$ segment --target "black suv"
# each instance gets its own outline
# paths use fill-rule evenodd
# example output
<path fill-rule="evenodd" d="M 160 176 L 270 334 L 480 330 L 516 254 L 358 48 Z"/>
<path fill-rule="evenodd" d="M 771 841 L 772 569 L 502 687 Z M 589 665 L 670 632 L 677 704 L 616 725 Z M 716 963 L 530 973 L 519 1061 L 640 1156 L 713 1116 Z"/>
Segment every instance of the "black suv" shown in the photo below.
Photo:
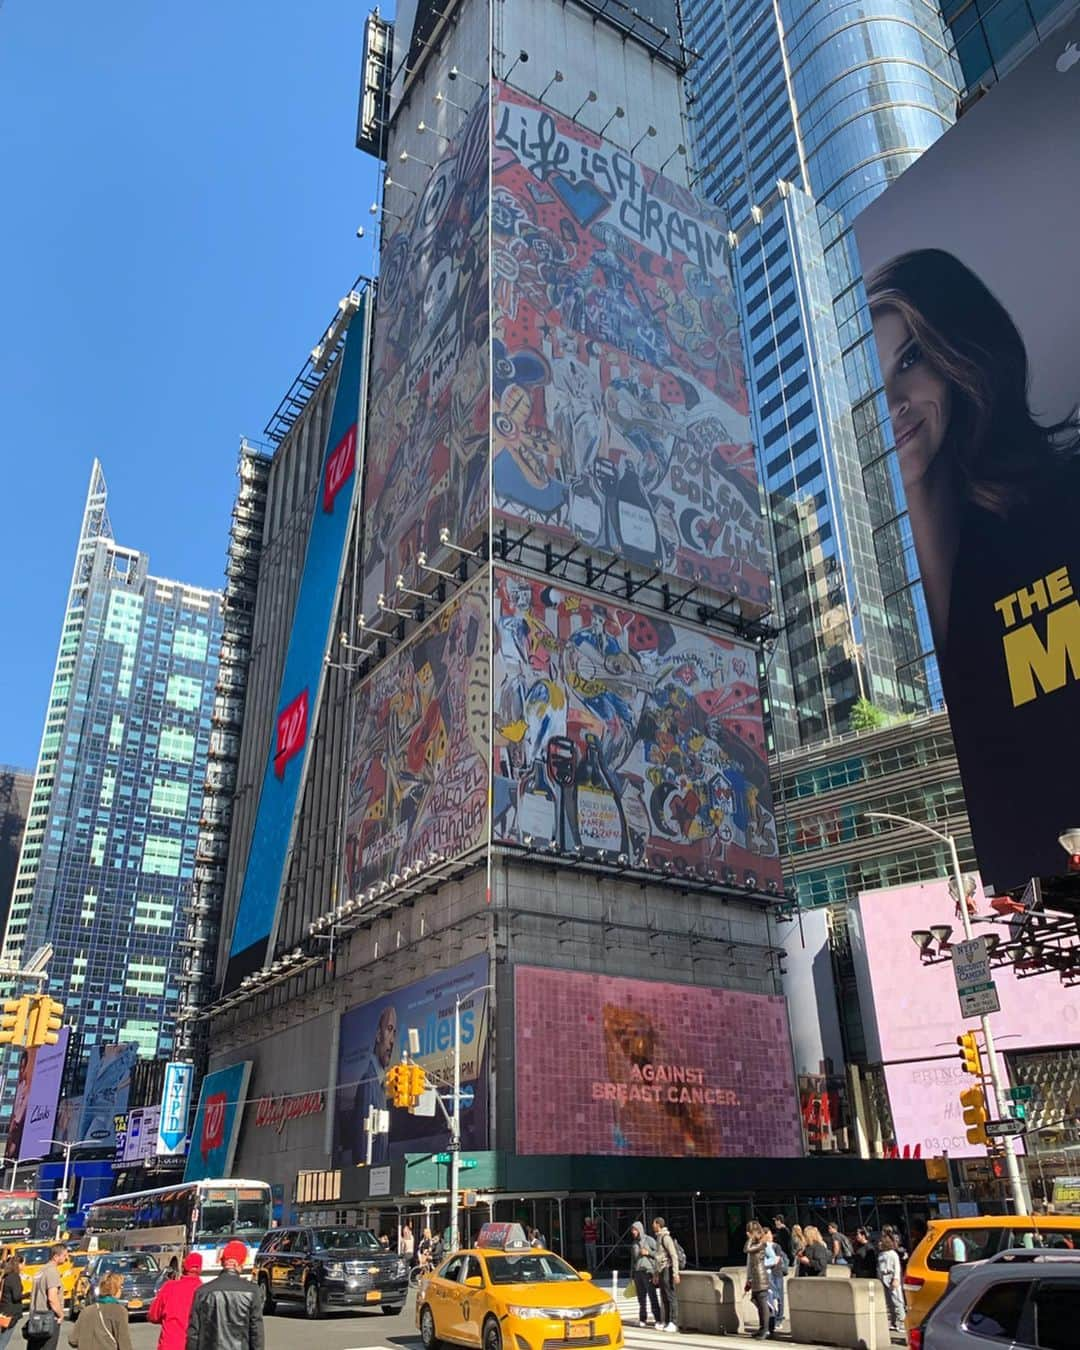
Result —
<path fill-rule="evenodd" d="M 272 1313 L 277 1302 L 293 1301 L 302 1303 L 308 1317 L 317 1318 L 333 1308 L 380 1307 L 387 1315 L 397 1314 L 405 1303 L 408 1286 L 408 1265 L 402 1257 L 384 1250 L 374 1233 L 367 1229 L 294 1227 L 273 1230 L 266 1235 L 254 1259 L 254 1275 L 263 1293 L 265 1313 Z"/>

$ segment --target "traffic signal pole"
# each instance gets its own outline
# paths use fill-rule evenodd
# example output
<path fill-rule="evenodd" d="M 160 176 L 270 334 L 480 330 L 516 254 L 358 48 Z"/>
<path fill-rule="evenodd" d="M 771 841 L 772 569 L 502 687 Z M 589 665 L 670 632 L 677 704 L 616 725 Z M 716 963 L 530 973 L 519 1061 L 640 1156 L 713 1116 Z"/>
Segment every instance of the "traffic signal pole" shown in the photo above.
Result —
<path fill-rule="evenodd" d="M 461 1131 L 461 1021 L 460 1016 L 461 996 L 455 998 L 454 1025 L 454 1041 L 452 1107 L 450 1118 L 450 1251 L 457 1251 L 459 1244 L 459 1198 Z"/>

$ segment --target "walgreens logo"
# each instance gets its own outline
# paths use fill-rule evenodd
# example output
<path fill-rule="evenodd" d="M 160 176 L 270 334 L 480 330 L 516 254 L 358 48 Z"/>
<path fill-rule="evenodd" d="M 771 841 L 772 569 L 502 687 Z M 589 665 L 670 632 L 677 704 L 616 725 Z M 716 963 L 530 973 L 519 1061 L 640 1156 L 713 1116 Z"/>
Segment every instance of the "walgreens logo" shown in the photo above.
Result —
<path fill-rule="evenodd" d="M 306 689 L 284 708 L 278 716 L 274 760 L 274 769 L 277 777 L 282 778 L 287 764 L 291 758 L 302 750 L 306 741 L 309 711 L 309 693 Z"/>
<path fill-rule="evenodd" d="M 256 1128 L 272 1127 L 279 1134 L 283 1132 L 288 1122 L 322 1113 L 325 1108 L 325 1096 L 320 1090 L 293 1096 L 263 1097 L 257 1104 L 255 1123 Z"/>
<path fill-rule="evenodd" d="M 219 1092 L 208 1096 L 205 1101 L 202 1134 L 200 1142 L 200 1152 L 205 1163 L 208 1159 L 210 1153 L 224 1146 L 227 1097 L 226 1092 Z"/>
<path fill-rule="evenodd" d="M 332 513 L 337 494 L 354 473 L 356 459 L 357 427 L 354 423 L 328 457 L 325 475 L 323 498 L 323 510 L 327 513 Z"/>

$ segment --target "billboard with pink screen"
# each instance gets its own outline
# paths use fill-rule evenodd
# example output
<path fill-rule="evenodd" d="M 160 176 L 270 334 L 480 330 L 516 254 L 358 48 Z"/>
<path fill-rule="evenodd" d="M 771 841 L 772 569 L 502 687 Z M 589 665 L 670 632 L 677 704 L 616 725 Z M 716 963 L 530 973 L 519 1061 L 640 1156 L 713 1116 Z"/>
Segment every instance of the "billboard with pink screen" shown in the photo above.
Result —
<path fill-rule="evenodd" d="M 950 923 L 957 938 L 964 935 L 945 881 L 881 890 L 860 895 L 849 920 L 869 1062 L 883 1062 L 898 1146 L 921 1143 L 923 1154 L 939 1154 L 947 1148 L 951 1156 L 984 1156 L 983 1148 L 967 1144 L 958 1094 L 973 1081 L 961 1071 L 955 1038 L 962 1032 L 978 1028 L 978 1020 L 961 1018 L 951 961 L 924 967 L 910 932 Z M 993 972 L 1002 1010 L 992 1018 L 1000 1053 L 1073 1043 L 1080 1038 L 1080 998 L 1053 979 L 1019 979 L 1007 968 Z M 999 926 L 975 920 L 975 935 L 1000 932 Z M 976 910 L 985 911 L 984 897 L 976 894 Z"/>
<path fill-rule="evenodd" d="M 515 969 L 517 1153 L 522 1154 L 579 1154 L 678 1157 L 801 1157 L 803 1148 L 786 1006 L 784 998 L 692 986 L 521 966 Z"/>

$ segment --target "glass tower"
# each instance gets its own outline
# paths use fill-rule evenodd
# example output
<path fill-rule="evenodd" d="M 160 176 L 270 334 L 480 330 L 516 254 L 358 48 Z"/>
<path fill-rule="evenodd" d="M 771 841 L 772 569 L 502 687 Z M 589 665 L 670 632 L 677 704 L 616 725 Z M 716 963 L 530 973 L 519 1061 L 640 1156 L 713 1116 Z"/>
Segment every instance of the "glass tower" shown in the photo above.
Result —
<path fill-rule="evenodd" d="M 955 42 L 955 50 L 966 88 L 973 93 L 981 83 L 990 84 L 1001 77 L 1076 9 L 1076 0 L 947 0 L 942 8 Z"/>
<path fill-rule="evenodd" d="M 94 461 L 2 955 L 6 963 L 26 959 L 46 942 L 53 945 L 48 991 L 62 1002 L 85 1050 L 94 1044 L 137 1043 L 141 1057 L 167 1057 L 173 1049 L 185 918 L 183 908 L 193 878 L 221 632 L 221 595 L 148 575 L 148 555 L 116 544 L 109 520 L 104 475 Z"/>
<path fill-rule="evenodd" d="M 769 669 L 774 750 L 790 750 L 846 731 L 855 702 L 865 698 L 885 711 L 918 711 L 940 706 L 941 695 L 880 383 L 865 316 L 865 298 L 850 228 L 857 213 L 946 129 L 955 116 L 958 82 L 939 8 L 916 0 L 687 0 L 684 10 L 688 41 L 698 56 L 690 71 L 700 187 L 728 211 L 760 462 L 776 556 L 776 612 L 781 632 Z"/>

